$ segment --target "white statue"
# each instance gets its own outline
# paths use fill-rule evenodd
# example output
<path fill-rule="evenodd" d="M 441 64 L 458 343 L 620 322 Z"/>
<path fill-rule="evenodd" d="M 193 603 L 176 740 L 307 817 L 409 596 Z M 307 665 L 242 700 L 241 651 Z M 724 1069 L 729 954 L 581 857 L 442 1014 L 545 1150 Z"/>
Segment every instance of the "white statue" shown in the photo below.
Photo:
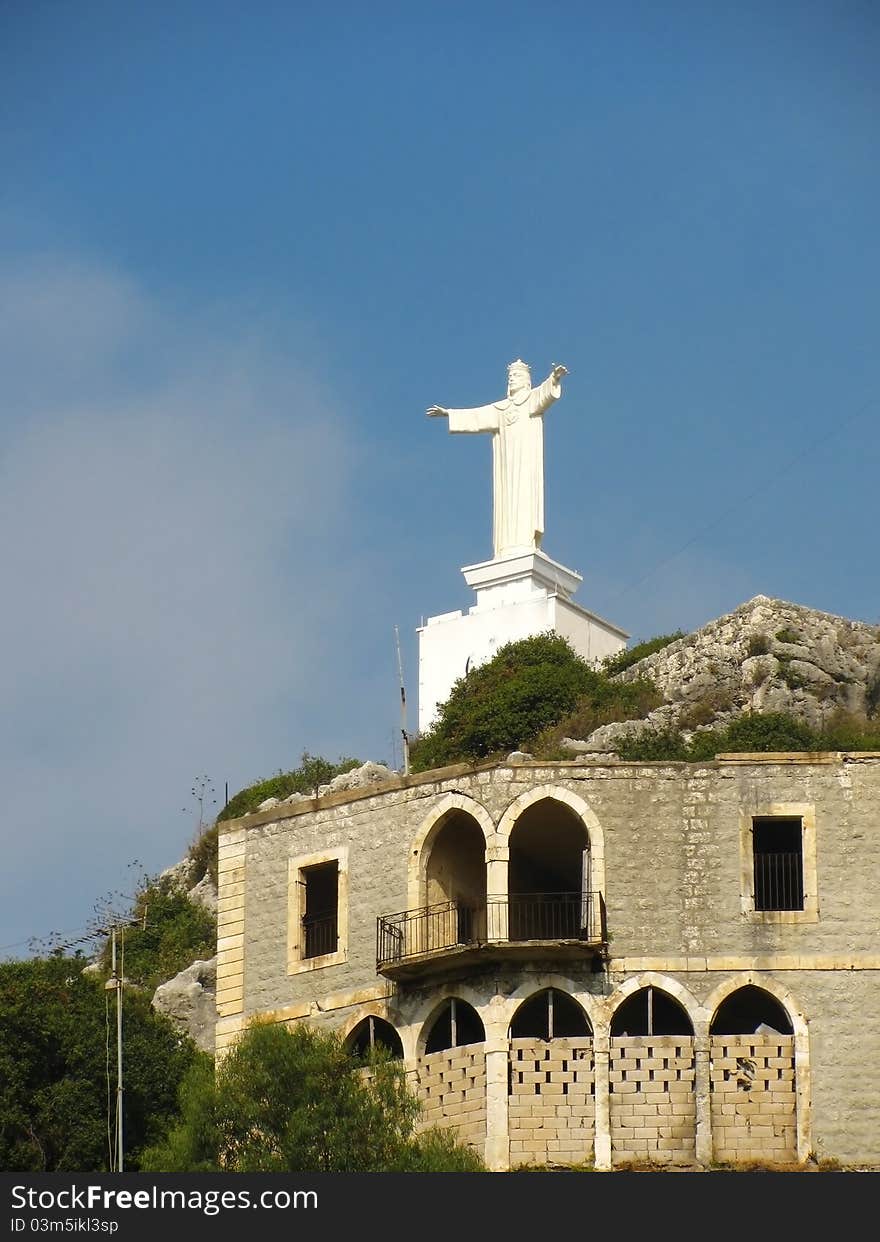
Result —
<path fill-rule="evenodd" d="M 543 451 L 543 415 L 562 394 L 561 381 L 568 372 L 566 366 L 554 365 L 548 378 L 536 388 L 532 388 L 529 366 L 518 358 L 508 368 L 508 392 L 506 398 L 485 406 L 468 409 L 450 409 L 434 405 L 427 410 L 428 416 L 447 416 L 451 433 L 491 433 L 493 448 L 493 534 L 494 558 L 498 559 L 514 551 L 532 550 L 540 547 L 544 526 Z"/>

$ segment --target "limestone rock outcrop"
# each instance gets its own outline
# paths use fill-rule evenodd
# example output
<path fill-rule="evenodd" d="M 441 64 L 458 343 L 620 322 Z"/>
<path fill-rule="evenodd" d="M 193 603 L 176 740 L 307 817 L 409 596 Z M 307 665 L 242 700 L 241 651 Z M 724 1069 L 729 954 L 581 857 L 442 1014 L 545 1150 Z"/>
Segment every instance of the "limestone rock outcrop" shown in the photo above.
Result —
<path fill-rule="evenodd" d="M 154 994 L 152 1001 L 153 1008 L 167 1016 L 177 1026 L 188 1034 L 201 1050 L 214 1054 L 216 1011 L 216 983 L 217 957 L 207 961 L 197 960 L 173 978 L 159 985 Z"/>
<path fill-rule="evenodd" d="M 836 710 L 873 715 L 880 711 L 880 628 L 759 594 L 730 613 L 664 647 L 617 675 L 619 680 L 630 681 L 645 675 L 653 681 L 666 701 L 643 721 L 607 724 L 593 732 L 584 742 L 566 738 L 567 748 L 583 753 L 612 751 L 615 742 L 647 726 L 658 730 L 677 728 L 688 734 L 702 728 L 722 727 L 744 711 L 787 712 L 818 728 Z"/>
<path fill-rule="evenodd" d="M 320 786 L 318 792 L 319 796 L 372 785 L 394 777 L 395 773 L 384 764 L 368 761 L 360 766 L 333 778 L 328 784 Z"/>

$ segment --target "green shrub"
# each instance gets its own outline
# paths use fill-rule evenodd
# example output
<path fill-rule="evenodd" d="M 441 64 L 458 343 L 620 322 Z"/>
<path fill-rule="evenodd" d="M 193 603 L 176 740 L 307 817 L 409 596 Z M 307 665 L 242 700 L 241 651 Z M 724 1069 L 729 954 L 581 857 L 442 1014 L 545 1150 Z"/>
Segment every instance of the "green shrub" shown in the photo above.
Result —
<path fill-rule="evenodd" d="M 796 670 L 791 667 L 791 662 L 789 657 L 780 656 L 777 657 L 779 665 L 778 674 L 779 678 L 792 690 L 800 689 L 805 687 L 809 684 L 806 678 Z"/>
<path fill-rule="evenodd" d="M 603 681 L 560 635 L 549 632 L 503 646 L 493 659 L 456 681 L 432 729 L 414 742 L 410 752 L 411 768 L 416 772 L 463 761 L 477 761 L 527 745 L 542 731 L 573 711 L 582 695 Z"/>
<path fill-rule="evenodd" d="M 750 636 L 747 648 L 749 657 L 756 657 L 769 653 L 771 644 L 766 634 L 760 632 L 756 632 Z"/>
<path fill-rule="evenodd" d="M 218 880 L 217 868 L 218 852 L 218 827 L 216 823 L 204 829 L 189 849 L 188 856 L 193 864 L 193 871 L 191 877 L 192 884 L 197 884 L 207 873 L 216 887 Z"/>
<path fill-rule="evenodd" d="M 647 728 L 616 743 L 617 752 L 622 759 L 640 761 L 680 761 L 689 759 L 688 747 L 679 731 L 672 729 L 658 731 Z"/>
<path fill-rule="evenodd" d="M 214 916 L 202 906 L 193 902 L 167 877 L 145 882 L 135 901 L 132 917 L 141 921 L 140 926 L 126 927 L 123 939 L 117 940 L 118 968 L 122 970 L 126 979 L 150 991 L 199 959 L 208 959 L 216 955 L 216 924 Z M 102 950 L 100 961 L 105 971 L 110 969 L 111 945 L 108 939 Z"/>
<path fill-rule="evenodd" d="M 866 711 L 869 719 L 873 719 L 880 714 L 880 672 L 877 672 L 868 680 L 866 688 Z"/>
<path fill-rule="evenodd" d="M 306 1025 L 287 1026 L 258 1023 L 251 1026 L 220 1063 L 215 1076 L 198 1065 L 187 1079 L 181 1092 L 181 1116 L 163 1141 L 144 1154 L 144 1168 L 151 1172 L 345 1172 L 476 1171 L 485 1168 L 475 1153 L 458 1147 L 449 1135 L 435 1132 L 414 1133 L 420 1106 L 408 1087 L 402 1063 L 378 1057 L 365 1069 L 344 1047 L 338 1034 L 319 1032 Z"/>
<path fill-rule="evenodd" d="M 336 776 L 360 766 L 361 760 L 343 757 L 334 763 L 304 751 L 299 767 L 289 772 L 279 772 L 276 776 L 259 781 L 238 792 L 227 804 L 217 818 L 217 823 L 255 812 L 263 801 L 271 797 L 281 800 L 296 792 L 315 797 L 320 785 L 328 783 Z"/>
<path fill-rule="evenodd" d="M 789 627 L 784 627 L 775 633 L 775 637 L 778 642 L 789 644 L 799 644 L 801 641 L 801 636 L 794 630 Z"/>
<path fill-rule="evenodd" d="M 585 739 L 596 729 L 610 723 L 643 719 L 663 701 L 652 680 L 643 677 L 627 682 L 611 681 L 601 675 L 594 686 L 578 700 L 575 710 L 558 723 L 541 731 L 529 747 L 538 758 L 571 758 L 571 753 L 562 749 L 560 744 L 563 737 Z"/>
<path fill-rule="evenodd" d="M 696 731 L 688 745 L 677 731 L 658 732 L 646 729 L 620 743 L 617 749 L 621 757 L 628 760 L 669 760 L 681 759 L 693 762 L 709 760 L 719 753 L 813 752 L 841 750 L 880 750 L 880 727 L 864 717 L 838 711 L 821 730 L 816 730 L 787 712 L 746 714 L 732 721 L 726 728 Z"/>
<path fill-rule="evenodd" d="M 629 648 L 610 657 L 603 662 L 602 671 L 607 677 L 612 677 L 624 671 L 640 661 L 685 636 L 685 631 L 678 630 L 673 633 L 657 636 L 648 640 L 642 641 Z"/>

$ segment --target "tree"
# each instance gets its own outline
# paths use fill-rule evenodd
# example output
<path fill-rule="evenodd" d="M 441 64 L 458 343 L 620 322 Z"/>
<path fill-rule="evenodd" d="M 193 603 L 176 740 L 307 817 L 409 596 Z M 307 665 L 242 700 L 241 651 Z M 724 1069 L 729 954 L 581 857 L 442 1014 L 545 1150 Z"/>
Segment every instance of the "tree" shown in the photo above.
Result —
<path fill-rule="evenodd" d="M 463 1171 L 481 1169 L 483 1164 L 470 1150 L 456 1146 L 448 1132 L 414 1133 L 419 1104 L 407 1088 L 400 1063 L 379 1058 L 366 1065 L 347 1052 L 338 1036 L 300 1025 L 291 1028 L 263 1023 L 252 1025 L 219 1065 L 216 1076 L 197 1064 L 183 1083 L 180 1095 L 180 1118 L 163 1140 L 144 1155 L 143 1167 L 152 1172 L 195 1172 L 215 1170 L 240 1172 Z"/>
<path fill-rule="evenodd" d="M 598 675 L 575 653 L 565 638 L 549 632 L 503 646 L 492 660 L 456 681 L 432 729 L 417 741 L 410 755 L 414 772 L 463 760 L 477 760 L 525 744 L 541 730 L 573 711 L 580 697 L 597 681 Z"/>
<path fill-rule="evenodd" d="M 115 1013 L 101 982 L 83 974 L 83 957 L 58 957 L 0 964 L 0 1168 L 10 1171 L 100 1171 L 108 1169 L 108 1094 L 115 1107 Z M 126 1167 L 137 1170 L 141 1146 L 156 1141 L 176 1112 L 177 1089 L 183 1077 L 199 1054 L 190 1040 L 179 1034 L 165 1018 L 151 1010 L 148 997 L 130 988 L 124 995 L 124 1126 Z"/>
<path fill-rule="evenodd" d="M 492 660 L 455 682 L 448 699 L 440 707 L 435 725 L 415 743 L 410 753 L 413 772 L 456 762 L 484 759 L 522 747 L 544 757 L 554 756 L 565 733 L 581 738 L 608 721 L 642 718 L 661 701 L 654 685 L 646 679 L 616 684 L 605 672 L 594 669 L 573 650 L 567 639 L 551 631 L 504 645 Z"/>

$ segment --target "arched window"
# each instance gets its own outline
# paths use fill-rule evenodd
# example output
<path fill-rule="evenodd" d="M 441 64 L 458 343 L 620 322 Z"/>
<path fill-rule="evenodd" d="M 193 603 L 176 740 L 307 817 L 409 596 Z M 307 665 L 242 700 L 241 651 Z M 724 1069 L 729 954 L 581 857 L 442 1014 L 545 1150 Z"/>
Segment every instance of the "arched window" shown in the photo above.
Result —
<path fill-rule="evenodd" d="M 526 1038 L 546 1040 L 557 1038 L 575 1038 L 593 1035 L 588 1018 L 579 1004 L 571 997 L 560 990 L 551 988 L 540 992 L 524 1001 L 516 1011 L 510 1026 L 510 1038 Z"/>
<path fill-rule="evenodd" d="M 732 993 L 718 1006 L 709 1029 L 711 1035 L 772 1034 L 792 1035 L 793 1026 L 783 1006 L 771 995 L 758 987 L 747 985 Z"/>
<path fill-rule="evenodd" d="M 457 998 L 451 998 L 442 1007 L 434 1019 L 427 1037 L 425 1048 L 426 1054 L 474 1043 L 479 1043 L 485 1041 L 485 1028 L 476 1010 L 466 1002 Z"/>
<path fill-rule="evenodd" d="M 552 798 L 546 798 L 527 807 L 517 818 L 510 835 L 509 886 L 509 934 L 511 940 L 540 939 L 583 939 L 594 921 L 590 908 L 590 862 L 589 841 L 583 822 L 569 806 Z"/>
<path fill-rule="evenodd" d="M 377 1049 L 382 1049 L 394 1059 L 403 1059 L 403 1049 L 401 1039 L 392 1025 L 383 1019 L 371 1015 L 358 1024 L 349 1035 L 346 1041 L 347 1050 L 359 1058 L 366 1058 Z"/>
<path fill-rule="evenodd" d="M 686 1012 L 678 1002 L 659 988 L 649 986 L 641 989 L 622 1002 L 615 1011 L 611 1024 L 611 1037 L 636 1036 L 693 1035 L 693 1026 Z"/>

